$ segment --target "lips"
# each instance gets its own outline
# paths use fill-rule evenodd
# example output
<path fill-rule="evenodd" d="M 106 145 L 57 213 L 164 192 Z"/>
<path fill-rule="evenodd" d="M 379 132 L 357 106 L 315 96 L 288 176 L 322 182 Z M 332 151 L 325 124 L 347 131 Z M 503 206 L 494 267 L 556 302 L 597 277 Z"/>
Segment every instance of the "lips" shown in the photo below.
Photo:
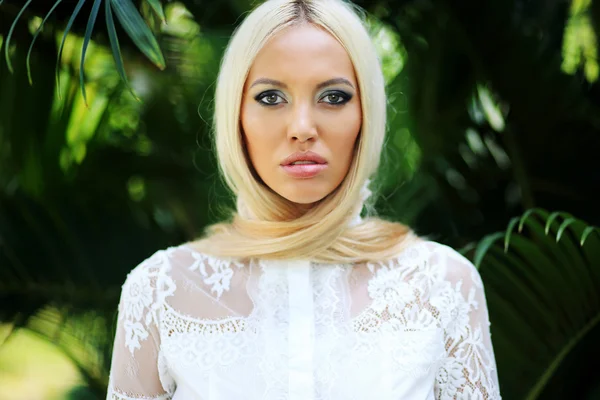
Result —
<path fill-rule="evenodd" d="M 328 168 L 328 164 L 297 164 L 295 165 L 291 164 L 289 165 L 282 165 L 283 170 L 290 176 L 294 178 L 303 179 L 311 178 L 319 174 L 324 170 Z"/>
<path fill-rule="evenodd" d="M 316 153 L 308 151 L 310 152 L 297 152 L 292 154 L 282 161 L 281 166 L 286 173 L 293 178 L 304 179 L 312 178 L 320 173 L 328 167 L 327 160 Z"/>
<path fill-rule="evenodd" d="M 327 160 L 318 154 L 310 151 L 306 152 L 296 152 L 284 159 L 281 163 L 282 166 L 293 165 L 291 164 L 300 165 L 311 165 L 308 163 L 317 164 L 327 164 Z"/>

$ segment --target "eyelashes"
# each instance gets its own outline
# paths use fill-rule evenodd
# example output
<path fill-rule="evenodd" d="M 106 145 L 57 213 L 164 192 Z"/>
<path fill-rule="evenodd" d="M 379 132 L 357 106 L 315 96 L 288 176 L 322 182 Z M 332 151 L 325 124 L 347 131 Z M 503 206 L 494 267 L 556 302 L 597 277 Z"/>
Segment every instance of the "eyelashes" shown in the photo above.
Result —
<path fill-rule="evenodd" d="M 353 95 L 349 93 L 339 90 L 330 90 L 322 94 L 319 98 L 319 102 L 334 106 L 340 106 L 346 103 L 352 99 Z M 276 106 L 283 103 L 287 103 L 282 93 L 278 91 L 269 90 L 262 92 L 253 98 L 259 103 L 264 106 L 271 107 Z"/>
<path fill-rule="evenodd" d="M 327 92 L 321 97 L 319 101 L 323 99 L 328 98 L 333 101 L 325 102 L 332 105 L 341 105 L 347 103 L 352 97 L 352 95 L 342 91 L 337 90 L 333 91 L 329 91 Z"/>
<path fill-rule="evenodd" d="M 286 102 L 280 92 L 274 91 L 265 91 L 255 96 L 255 100 L 262 105 L 269 106 L 275 106 L 282 103 Z M 279 99 L 280 101 L 276 101 Z"/>

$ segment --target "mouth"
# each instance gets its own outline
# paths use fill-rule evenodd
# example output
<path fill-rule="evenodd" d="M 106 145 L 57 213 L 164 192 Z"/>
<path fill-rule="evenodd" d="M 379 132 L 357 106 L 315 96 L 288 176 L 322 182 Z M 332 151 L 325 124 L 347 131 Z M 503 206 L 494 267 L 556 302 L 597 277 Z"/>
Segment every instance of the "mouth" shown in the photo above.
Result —
<path fill-rule="evenodd" d="M 316 153 L 311 151 L 305 152 L 296 152 L 290 155 L 284 159 L 281 163 L 282 166 L 297 165 L 324 164 L 327 164 L 327 160 L 323 157 Z"/>
<path fill-rule="evenodd" d="M 296 161 L 286 165 L 320 165 L 322 164 L 312 161 Z"/>
<path fill-rule="evenodd" d="M 281 166 L 286 174 L 294 178 L 301 179 L 307 179 L 315 177 L 323 171 L 328 168 L 328 164 L 321 164 L 313 162 L 300 161 L 285 165 Z"/>
<path fill-rule="evenodd" d="M 282 161 L 281 166 L 286 174 L 293 178 L 300 179 L 308 179 L 316 176 L 329 167 L 328 166 L 327 160 L 318 154 L 310 151 L 306 152 L 297 152 L 292 154 Z"/>

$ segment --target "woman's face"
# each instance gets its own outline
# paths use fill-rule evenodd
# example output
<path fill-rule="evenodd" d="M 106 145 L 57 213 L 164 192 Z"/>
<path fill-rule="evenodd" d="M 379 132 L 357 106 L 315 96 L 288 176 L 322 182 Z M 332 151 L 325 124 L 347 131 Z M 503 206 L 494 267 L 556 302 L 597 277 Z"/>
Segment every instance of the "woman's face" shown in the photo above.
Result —
<path fill-rule="evenodd" d="M 324 30 L 308 23 L 287 28 L 268 41 L 258 54 L 251 68 L 245 85 L 241 109 L 241 124 L 250 159 L 258 175 L 270 188 L 283 197 L 295 203 L 308 204 L 321 200 L 339 186 L 349 170 L 362 121 L 361 106 L 356 78 L 351 60 L 342 45 L 331 35 Z"/>

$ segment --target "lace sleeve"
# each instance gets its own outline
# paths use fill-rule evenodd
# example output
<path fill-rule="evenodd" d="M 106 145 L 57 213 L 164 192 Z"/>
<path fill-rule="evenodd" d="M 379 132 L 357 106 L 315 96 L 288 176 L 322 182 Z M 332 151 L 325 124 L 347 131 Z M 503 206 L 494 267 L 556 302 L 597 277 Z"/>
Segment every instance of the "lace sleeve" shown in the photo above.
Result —
<path fill-rule="evenodd" d="M 158 317 L 159 305 L 165 294 L 164 290 L 159 290 L 167 278 L 164 272 L 165 262 L 169 261 L 165 254 L 159 252 L 135 268 L 128 276 L 122 288 L 112 360 L 107 399 L 111 400 L 156 399 L 164 400 L 172 397 L 174 384 L 167 371 L 160 350 L 160 338 L 158 326 Z"/>
<path fill-rule="evenodd" d="M 433 256 L 445 272 L 445 278 L 437 295 L 432 301 L 440 312 L 440 316 L 445 335 L 446 358 L 438 370 L 435 386 L 436 399 L 443 400 L 475 399 L 496 400 L 500 398 L 496 366 L 489 327 L 490 325 L 484 289 L 479 273 L 473 264 L 453 249 L 441 245 L 440 251 L 436 251 Z"/>

